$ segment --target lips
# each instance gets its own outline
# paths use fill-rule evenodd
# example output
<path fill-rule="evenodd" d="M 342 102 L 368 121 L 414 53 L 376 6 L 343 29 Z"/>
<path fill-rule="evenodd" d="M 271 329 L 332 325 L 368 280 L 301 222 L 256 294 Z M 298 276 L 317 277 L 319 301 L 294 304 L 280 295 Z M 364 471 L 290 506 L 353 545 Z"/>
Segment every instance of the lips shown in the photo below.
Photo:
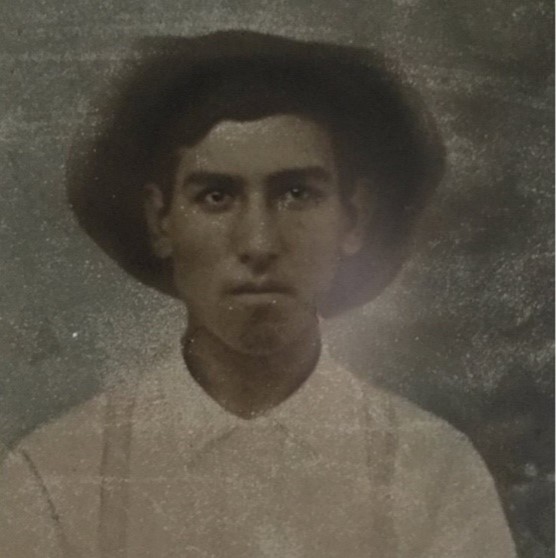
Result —
<path fill-rule="evenodd" d="M 291 294 L 292 290 L 289 286 L 281 282 L 273 281 L 265 281 L 261 282 L 246 282 L 237 284 L 228 289 L 228 293 L 236 295 L 249 294 Z"/>

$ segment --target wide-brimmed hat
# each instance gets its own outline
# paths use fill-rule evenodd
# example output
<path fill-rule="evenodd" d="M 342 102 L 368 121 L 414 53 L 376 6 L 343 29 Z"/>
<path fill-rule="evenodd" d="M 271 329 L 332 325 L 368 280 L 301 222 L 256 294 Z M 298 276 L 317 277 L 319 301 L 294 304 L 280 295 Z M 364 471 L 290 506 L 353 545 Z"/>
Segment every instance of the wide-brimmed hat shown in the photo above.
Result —
<path fill-rule="evenodd" d="M 202 70 L 238 61 L 297 68 L 322 77 L 322 83 L 329 84 L 337 98 L 335 112 L 352 126 L 359 156 L 353 159 L 358 174 L 368 174 L 373 192 L 373 213 L 363 250 L 343 263 L 324 310 L 324 314 L 332 314 L 370 300 L 382 291 L 396 275 L 407 256 L 409 240 L 414 223 L 443 175 L 444 149 L 432 117 L 415 92 L 407 86 L 384 57 L 370 50 L 295 40 L 245 31 L 226 31 L 195 38 L 169 37 L 140 39 L 124 69 L 99 109 L 100 127 L 81 131 L 68 157 L 67 188 L 70 203 L 80 224 L 90 237 L 126 271 L 143 283 L 175 297 L 171 265 L 153 255 L 144 215 L 144 187 L 152 173 L 152 164 L 170 118 L 176 118 L 175 97 L 180 96 L 180 112 L 187 111 L 188 80 Z"/>

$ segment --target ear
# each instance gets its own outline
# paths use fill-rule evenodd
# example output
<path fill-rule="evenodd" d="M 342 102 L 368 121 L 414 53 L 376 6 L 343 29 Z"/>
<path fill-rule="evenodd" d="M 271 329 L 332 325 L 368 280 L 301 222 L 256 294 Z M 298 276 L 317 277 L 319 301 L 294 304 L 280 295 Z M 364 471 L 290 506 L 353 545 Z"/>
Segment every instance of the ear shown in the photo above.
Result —
<path fill-rule="evenodd" d="M 172 245 L 169 233 L 169 219 L 167 209 L 161 189 L 155 183 L 150 183 L 145 186 L 145 200 L 144 207 L 146 220 L 149 233 L 150 244 L 154 254 L 158 257 L 162 259 L 170 257 L 172 253 Z"/>
<path fill-rule="evenodd" d="M 356 179 L 354 186 L 353 191 L 347 203 L 349 208 L 349 223 L 341 247 L 343 256 L 354 256 L 362 249 L 367 231 L 372 217 L 373 208 L 371 186 L 368 180 L 362 179 Z"/>

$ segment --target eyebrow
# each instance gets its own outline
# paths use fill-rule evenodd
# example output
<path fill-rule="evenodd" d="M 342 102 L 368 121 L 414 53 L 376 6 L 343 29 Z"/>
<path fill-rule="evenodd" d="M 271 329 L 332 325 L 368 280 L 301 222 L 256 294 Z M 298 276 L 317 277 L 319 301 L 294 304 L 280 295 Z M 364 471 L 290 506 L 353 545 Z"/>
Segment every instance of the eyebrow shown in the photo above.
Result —
<path fill-rule="evenodd" d="M 307 179 L 322 182 L 330 182 L 332 179 L 331 173 L 322 167 L 320 166 L 308 166 L 310 167 L 305 167 L 290 169 L 279 171 L 270 175 L 269 180 L 270 183 L 279 183 Z"/>
<path fill-rule="evenodd" d="M 184 181 L 184 185 L 193 184 L 204 186 L 223 185 L 231 185 L 236 184 L 242 180 L 239 175 L 232 175 L 224 173 L 212 172 L 199 171 L 197 172 L 193 172 L 187 175 Z"/>
<path fill-rule="evenodd" d="M 268 183 L 279 183 L 307 179 L 322 182 L 330 182 L 332 179 L 331 173 L 319 165 L 281 170 L 270 174 L 268 178 Z M 231 186 L 242 182 L 243 178 L 239 175 L 216 172 L 204 171 L 196 171 L 187 175 L 184 181 L 184 185 L 191 184 L 195 184 L 203 186 L 222 185 L 226 185 Z"/>

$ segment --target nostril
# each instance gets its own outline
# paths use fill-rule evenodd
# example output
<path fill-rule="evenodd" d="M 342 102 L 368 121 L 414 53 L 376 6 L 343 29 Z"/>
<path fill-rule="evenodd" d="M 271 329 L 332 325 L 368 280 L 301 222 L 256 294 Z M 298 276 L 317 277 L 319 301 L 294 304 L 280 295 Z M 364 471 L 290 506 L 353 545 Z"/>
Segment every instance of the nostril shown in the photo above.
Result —
<path fill-rule="evenodd" d="M 247 251 L 240 254 L 239 258 L 242 262 L 246 263 L 256 261 L 261 261 L 272 260 L 276 258 L 277 254 L 273 252 L 255 251 Z"/>
<path fill-rule="evenodd" d="M 276 253 L 268 251 L 269 252 L 261 252 L 250 251 L 248 252 L 244 252 L 239 255 L 239 261 L 244 265 L 251 267 L 253 271 L 262 271 L 266 270 L 269 265 L 276 259 L 278 255 Z"/>

